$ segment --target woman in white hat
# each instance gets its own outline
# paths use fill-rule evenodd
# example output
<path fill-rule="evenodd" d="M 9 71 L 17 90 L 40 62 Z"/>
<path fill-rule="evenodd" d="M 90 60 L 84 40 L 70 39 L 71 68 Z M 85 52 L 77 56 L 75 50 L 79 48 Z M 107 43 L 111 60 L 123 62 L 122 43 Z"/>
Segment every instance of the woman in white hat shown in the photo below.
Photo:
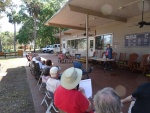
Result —
<path fill-rule="evenodd" d="M 47 90 L 53 92 L 54 93 L 56 89 L 60 84 L 60 81 L 58 80 L 60 73 L 59 72 L 60 68 L 56 67 L 52 67 L 49 72 L 49 73 L 51 77 L 47 80 L 46 85 L 47 85 L 46 88 Z"/>
<path fill-rule="evenodd" d="M 90 112 L 88 113 L 93 113 L 91 107 L 91 102 L 88 100 L 80 89 L 79 87 L 79 83 L 82 77 L 82 71 L 81 69 L 77 69 L 77 68 L 72 67 L 67 69 L 62 73 L 61 80 L 61 84 L 56 90 L 54 94 L 54 103 L 56 106 L 56 107 L 65 112 L 70 113 L 85 113 Z"/>

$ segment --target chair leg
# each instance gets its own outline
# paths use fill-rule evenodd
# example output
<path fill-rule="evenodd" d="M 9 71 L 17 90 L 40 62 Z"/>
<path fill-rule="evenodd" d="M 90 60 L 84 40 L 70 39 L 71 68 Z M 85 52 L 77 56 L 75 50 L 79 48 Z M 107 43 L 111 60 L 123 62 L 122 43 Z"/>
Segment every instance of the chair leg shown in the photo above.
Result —
<path fill-rule="evenodd" d="M 52 113 L 50 112 L 51 108 L 53 108 L 55 112 L 60 112 L 57 110 L 56 109 L 53 103 L 53 100 L 52 100 L 49 106 L 46 111 L 46 113 Z"/>
<path fill-rule="evenodd" d="M 46 93 L 40 105 L 43 105 L 44 101 L 45 102 L 47 107 L 48 107 L 48 103 L 46 99 L 47 96 Z"/>

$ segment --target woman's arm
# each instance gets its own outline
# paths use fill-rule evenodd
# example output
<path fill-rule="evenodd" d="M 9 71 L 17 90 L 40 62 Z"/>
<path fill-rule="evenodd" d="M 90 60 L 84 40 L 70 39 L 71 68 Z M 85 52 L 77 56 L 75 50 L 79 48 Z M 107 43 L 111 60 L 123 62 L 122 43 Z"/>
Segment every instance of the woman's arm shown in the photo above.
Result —
<path fill-rule="evenodd" d="M 132 101 L 132 95 L 129 96 L 121 100 L 122 103 L 127 103 Z"/>

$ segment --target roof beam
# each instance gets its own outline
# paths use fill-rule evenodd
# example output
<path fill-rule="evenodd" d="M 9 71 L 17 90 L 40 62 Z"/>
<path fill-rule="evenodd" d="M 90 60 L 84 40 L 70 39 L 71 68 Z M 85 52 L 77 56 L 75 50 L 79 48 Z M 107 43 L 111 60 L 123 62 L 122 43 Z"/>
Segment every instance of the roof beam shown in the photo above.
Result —
<path fill-rule="evenodd" d="M 103 18 L 109 19 L 122 22 L 127 22 L 127 19 L 125 18 L 120 17 L 112 15 L 104 15 L 103 13 L 96 11 L 88 9 L 81 7 L 76 6 L 69 4 L 69 7 L 71 11 L 82 13 L 91 15 L 96 16 Z"/>
<path fill-rule="evenodd" d="M 48 25 L 51 26 L 53 26 L 61 28 L 67 28 L 80 30 L 85 30 L 85 28 L 83 27 L 73 26 L 69 25 L 65 25 L 61 24 L 51 23 L 49 21 Z M 47 25 L 47 24 L 46 23 L 46 25 Z"/>
<path fill-rule="evenodd" d="M 71 35 L 71 33 L 64 33 L 64 35 Z"/>

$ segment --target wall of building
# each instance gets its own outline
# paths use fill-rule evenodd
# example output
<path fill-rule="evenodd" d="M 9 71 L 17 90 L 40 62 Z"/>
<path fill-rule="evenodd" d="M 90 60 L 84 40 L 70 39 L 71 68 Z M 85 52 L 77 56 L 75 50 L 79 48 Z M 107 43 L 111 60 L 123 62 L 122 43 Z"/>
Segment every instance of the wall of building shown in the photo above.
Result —
<path fill-rule="evenodd" d="M 113 51 L 117 52 L 118 55 L 117 56 L 119 57 L 120 52 L 124 52 L 127 53 L 127 58 L 131 52 L 132 54 L 133 52 L 138 54 L 139 56 L 138 60 L 140 60 L 142 55 L 147 53 L 150 54 L 150 48 L 148 47 L 125 47 L 125 35 L 129 34 L 140 33 L 146 32 L 150 32 L 150 26 L 144 26 L 143 28 L 139 28 L 139 26 L 137 26 L 139 21 L 141 21 L 141 14 L 140 16 L 136 16 L 136 17 L 129 18 L 127 23 L 116 22 L 105 26 L 100 26 L 96 28 L 97 32 L 97 35 L 111 33 L 113 33 L 113 42 L 118 42 L 119 45 L 116 46 L 115 47 L 113 43 Z M 150 13 L 146 13 L 145 15 L 144 13 L 144 21 L 149 22 L 150 22 Z"/>

